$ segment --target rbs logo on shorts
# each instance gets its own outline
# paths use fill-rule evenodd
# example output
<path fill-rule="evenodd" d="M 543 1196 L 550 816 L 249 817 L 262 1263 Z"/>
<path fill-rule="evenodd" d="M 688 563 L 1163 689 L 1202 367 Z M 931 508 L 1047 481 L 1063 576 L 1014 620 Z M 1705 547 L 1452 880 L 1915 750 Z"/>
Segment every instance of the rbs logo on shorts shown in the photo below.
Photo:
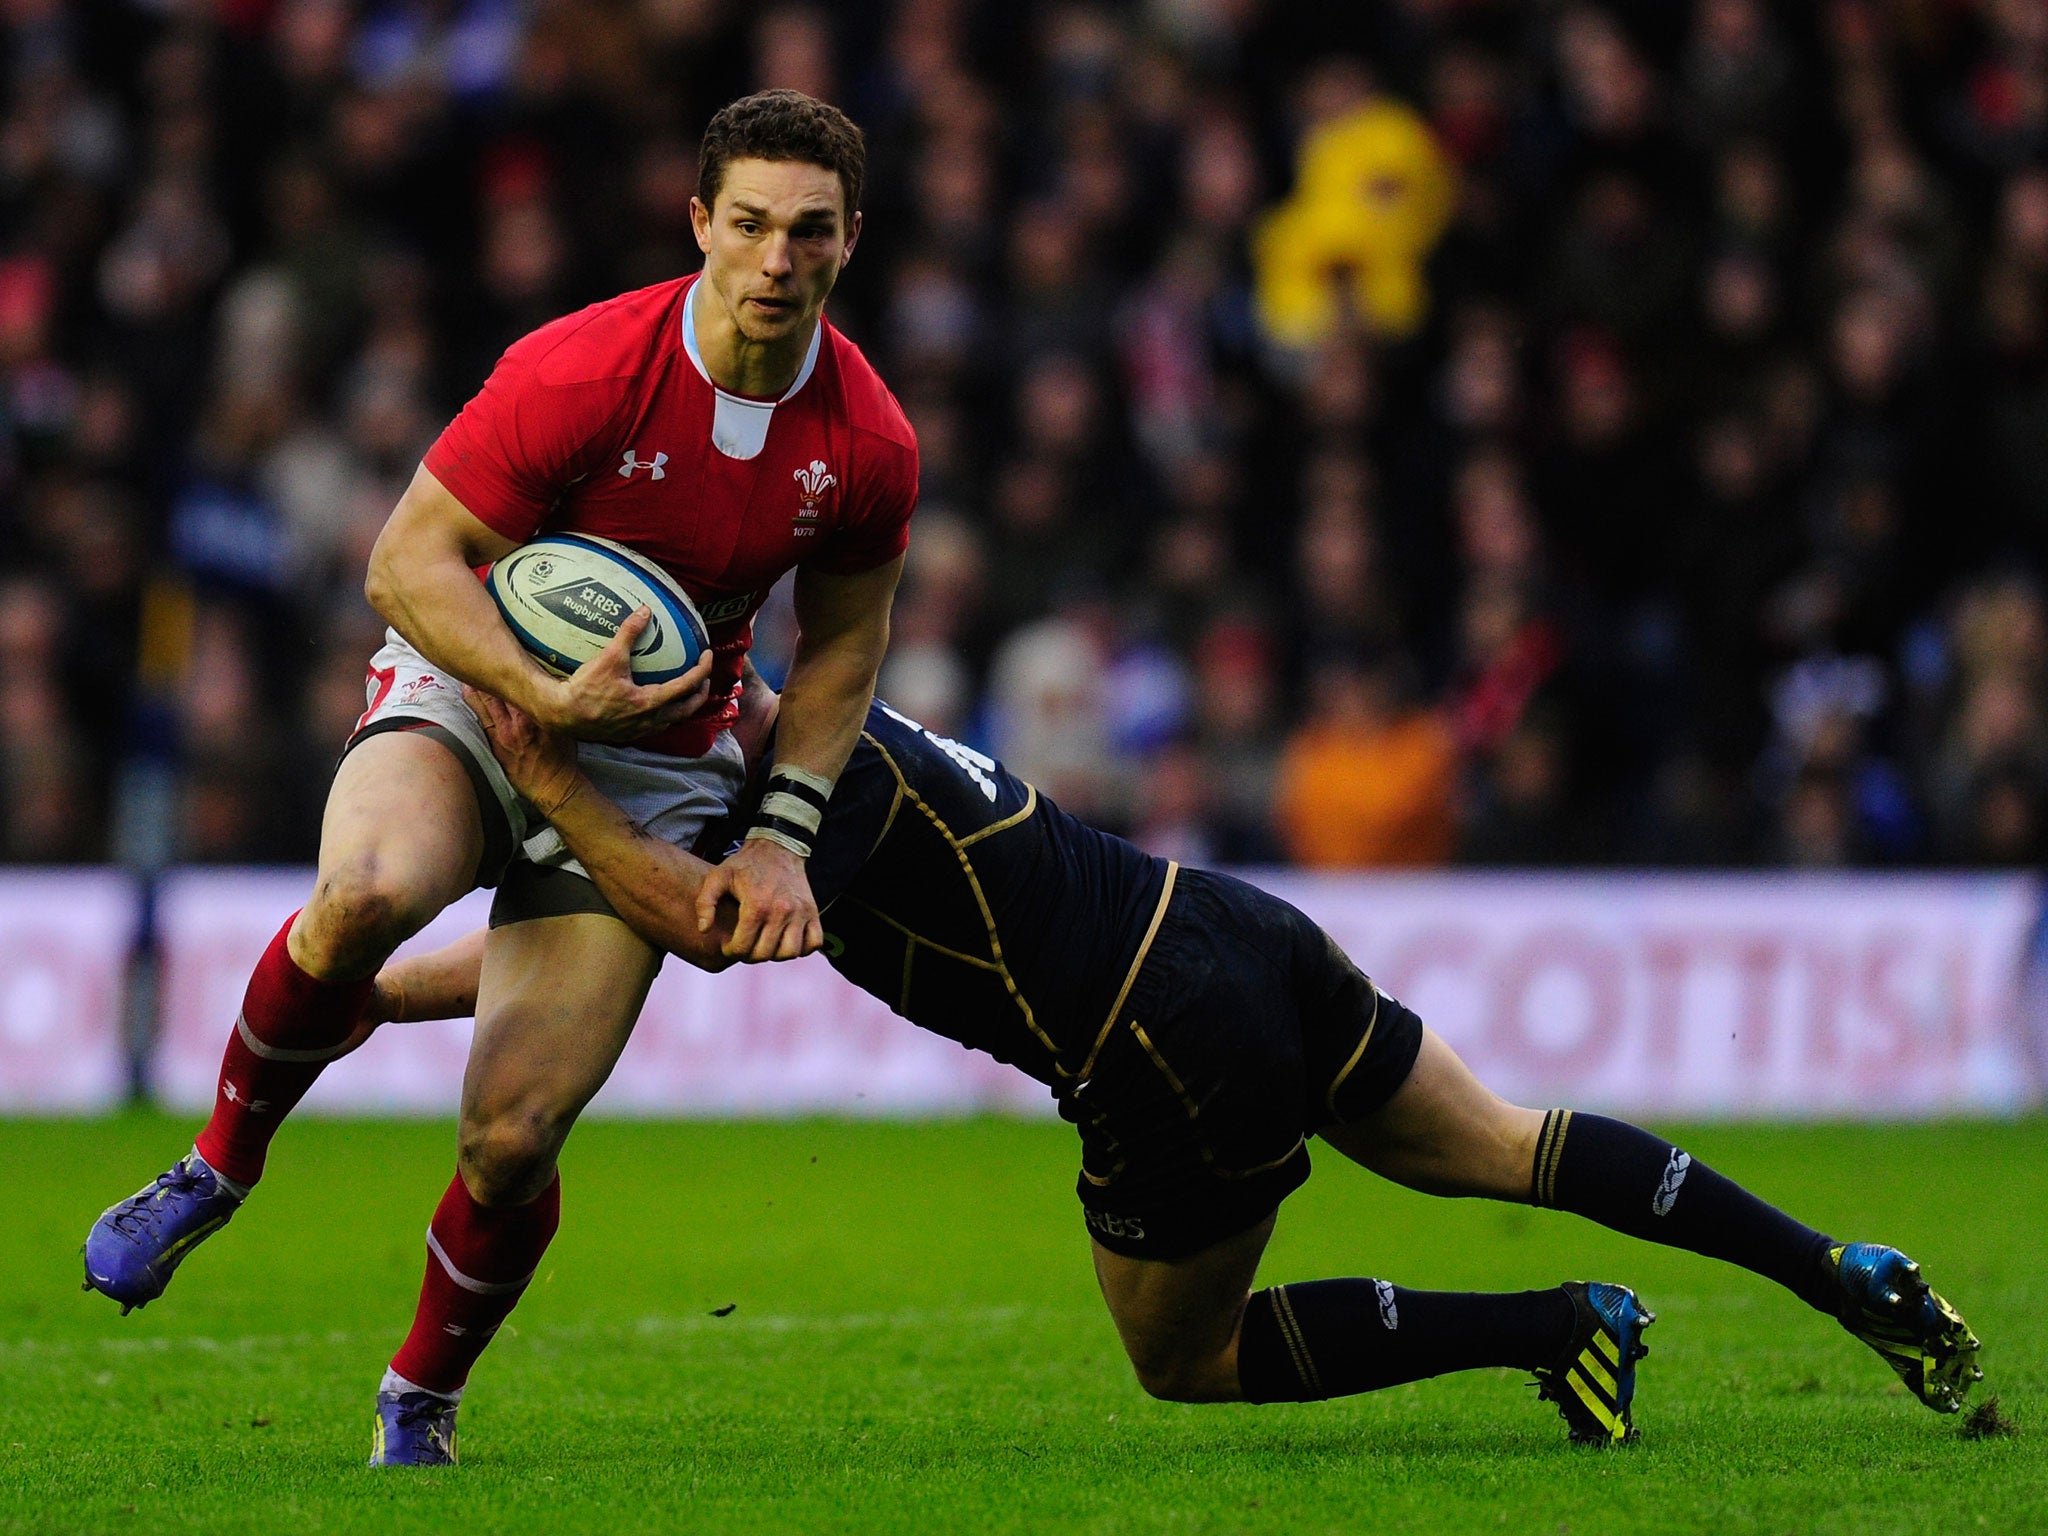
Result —
<path fill-rule="evenodd" d="M 1120 1217 L 1084 1208 L 1084 1214 L 1088 1227 L 1104 1235 L 1131 1241 L 1143 1241 L 1145 1236 L 1142 1220 L 1134 1217 Z"/>

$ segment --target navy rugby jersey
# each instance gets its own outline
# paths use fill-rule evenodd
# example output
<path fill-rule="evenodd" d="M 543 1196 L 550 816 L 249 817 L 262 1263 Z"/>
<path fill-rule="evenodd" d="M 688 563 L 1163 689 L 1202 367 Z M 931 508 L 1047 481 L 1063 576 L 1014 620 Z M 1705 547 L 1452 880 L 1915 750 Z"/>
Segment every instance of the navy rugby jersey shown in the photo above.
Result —
<path fill-rule="evenodd" d="M 918 1025 L 1015 1065 L 1058 1091 L 1087 1075 L 1161 918 L 1172 889 L 1175 866 L 1075 820 L 990 758 L 937 735 L 876 701 L 870 708 L 862 736 L 833 792 L 809 866 L 810 883 L 823 916 L 828 960 L 842 975 Z"/>

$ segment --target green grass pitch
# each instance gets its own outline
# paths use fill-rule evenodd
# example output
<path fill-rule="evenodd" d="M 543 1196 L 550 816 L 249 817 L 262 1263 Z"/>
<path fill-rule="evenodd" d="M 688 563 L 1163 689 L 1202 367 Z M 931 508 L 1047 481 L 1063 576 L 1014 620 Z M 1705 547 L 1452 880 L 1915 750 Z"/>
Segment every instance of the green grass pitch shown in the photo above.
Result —
<path fill-rule="evenodd" d="M 101 1122 L 0 1122 L 10 1210 L 0 1251 L 0 1531 L 153 1533 L 648 1532 L 1785 1532 L 2048 1532 L 2048 1121 L 1920 1127 L 1696 1128 L 1682 1139 L 1694 1153 L 1840 1237 L 1882 1237 L 1917 1255 L 1985 1339 L 1984 1366 L 2018 1433 L 1970 1440 L 1902 1394 L 1876 1357 L 1766 1282 L 1691 1256 L 1636 1244 L 1557 1213 L 1422 1198 L 1384 1185 L 1318 1146 L 1314 1181 L 1285 1207 L 1265 1280 L 1368 1274 L 1432 1288 L 1513 1288 L 1589 1276 L 1633 1284 L 1658 1313 L 1636 1405 L 1644 1440 L 1628 1451 L 1577 1451 L 1516 1372 L 1476 1372 L 1335 1403 L 1262 1408 L 1162 1405 L 1137 1391 L 1095 1291 L 1071 1185 L 1077 1150 L 1065 1125 L 1004 1122 L 584 1125 L 565 1155 L 564 1224 L 538 1281 L 473 1378 L 455 1470 L 369 1473 L 370 1395 L 411 1314 L 426 1220 L 451 1168 L 452 1130 L 441 1124 L 299 1121 L 280 1138 L 261 1194 L 187 1264 L 167 1297 L 129 1318 L 79 1289 L 78 1245 L 94 1215 L 184 1150 L 192 1124 L 139 1114 Z"/>

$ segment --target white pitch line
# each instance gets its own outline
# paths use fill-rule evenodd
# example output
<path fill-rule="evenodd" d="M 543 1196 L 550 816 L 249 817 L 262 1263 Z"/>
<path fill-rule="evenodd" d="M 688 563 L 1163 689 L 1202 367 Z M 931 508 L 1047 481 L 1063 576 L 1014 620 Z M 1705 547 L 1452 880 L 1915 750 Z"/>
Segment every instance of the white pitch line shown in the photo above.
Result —
<path fill-rule="evenodd" d="M 723 1332 L 766 1334 L 928 1331 L 937 1323 L 964 1324 L 982 1328 L 1006 1328 L 1025 1323 L 1069 1323 L 1098 1316 L 1092 1309 L 1067 1310 L 1016 1306 L 984 1308 L 907 1309 L 883 1313 L 839 1314 L 748 1314 L 743 1307 L 724 1318 L 707 1313 L 645 1315 L 631 1320 L 519 1328 L 517 1335 L 528 1343 L 572 1342 L 610 1335 L 632 1334 L 642 1337 Z M 179 1353 L 214 1354 L 280 1353 L 320 1345 L 344 1347 L 371 1340 L 369 1334 L 335 1329 L 327 1332 L 230 1336 L 189 1335 L 81 1340 L 0 1339 L 0 1359 L 66 1358 L 88 1353 L 134 1356 Z M 379 1329 L 374 1338 L 385 1341 L 389 1331 Z"/>

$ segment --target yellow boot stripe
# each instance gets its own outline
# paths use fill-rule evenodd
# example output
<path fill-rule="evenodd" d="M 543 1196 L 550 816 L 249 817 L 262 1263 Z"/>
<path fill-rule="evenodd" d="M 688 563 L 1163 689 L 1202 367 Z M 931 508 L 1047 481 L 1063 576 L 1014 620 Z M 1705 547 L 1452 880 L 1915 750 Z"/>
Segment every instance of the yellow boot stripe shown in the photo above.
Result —
<path fill-rule="evenodd" d="M 1597 1332 L 1592 1337 L 1592 1347 L 1599 1351 L 1599 1355 L 1610 1370 L 1619 1368 L 1620 1362 L 1615 1344 L 1603 1333 Z"/>
<path fill-rule="evenodd" d="M 1568 1382 L 1574 1391 L 1611 1436 L 1619 1438 L 1620 1430 L 1618 1417 L 1587 1384 L 1568 1375 Z"/>
<path fill-rule="evenodd" d="M 1578 1365 L 1588 1378 L 1605 1390 L 1609 1397 L 1618 1401 L 1618 1390 L 1614 1376 L 1601 1360 L 1592 1351 L 1585 1351 L 1579 1359 Z"/>

